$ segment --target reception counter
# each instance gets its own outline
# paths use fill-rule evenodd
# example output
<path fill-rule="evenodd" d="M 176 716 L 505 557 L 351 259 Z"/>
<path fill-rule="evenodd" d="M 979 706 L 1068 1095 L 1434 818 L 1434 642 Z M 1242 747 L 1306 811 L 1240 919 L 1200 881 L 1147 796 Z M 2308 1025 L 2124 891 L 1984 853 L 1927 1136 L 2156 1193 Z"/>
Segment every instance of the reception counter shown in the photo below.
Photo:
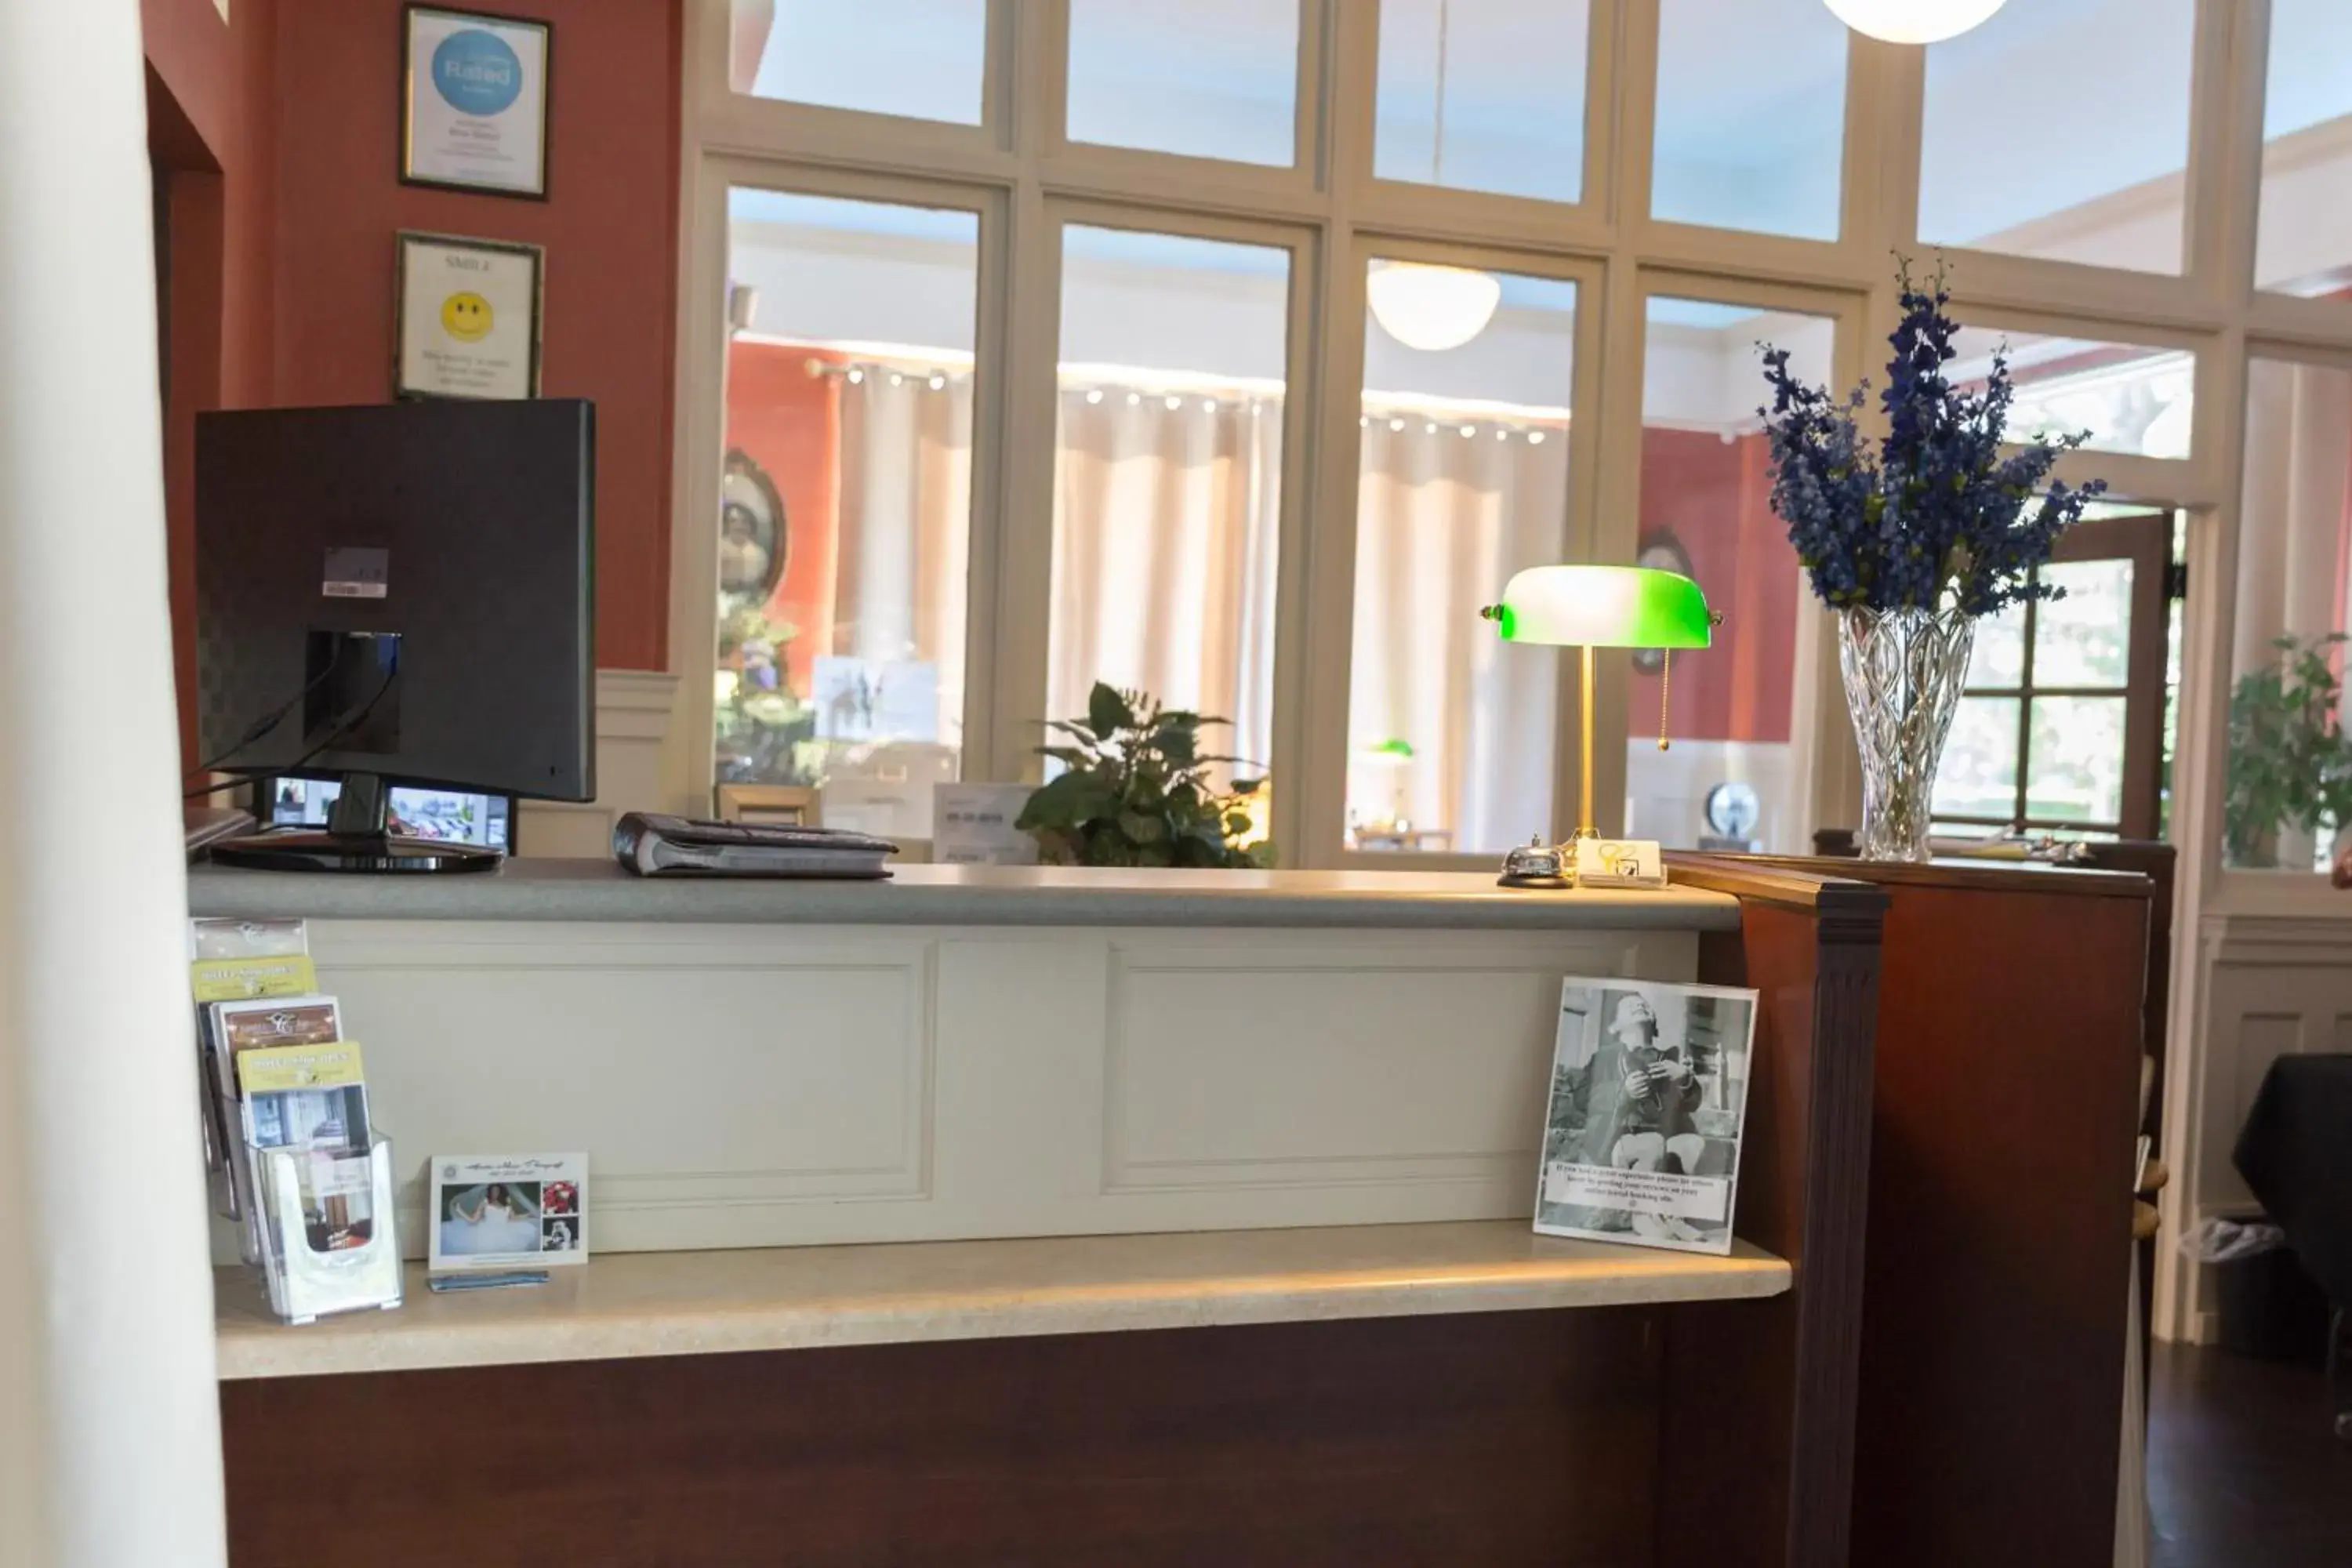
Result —
<path fill-rule="evenodd" d="M 1704 889 L 1531 895 L 1480 877 L 1296 873 L 1152 873 L 914 867 L 882 883 L 638 879 L 608 864 L 519 861 L 493 875 L 367 878 L 198 870 L 190 904 L 199 916 L 308 916 L 322 987 L 341 997 L 346 1031 L 365 1047 L 373 1115 L 411 1171 L 403 1221 L 410 1255 L 424 1255 L 422 1160 L 432 1152 L 584 1149 L 593 1160 L 595 1248 L 619 1251 L 1515 1217 L 1528 1215 L 1561 979 L 1567 973 L 1695 979 L 1701 934 L 1738 929 L 1738 899 Z"/>
<path fill-rule="evenodd" d="M 522 862 L 487 877 L 371 879 L 193 871 L 197 915 L 308 918 L 320 979 L 365 1050 L 375 1117 L 406 1169 L 403 1239 L 422 1254 L 424 1161 L 434 1152 L 586 1150 L 593 1261 L 545 1288 L 431 1297 L 416 1277 L 405 1309 L 290 1330 L 268 1322 L 241 1271 L 222 1270 L 220 1352 L 236 1564 L 307 1563 L 331 1536 L 341 1562 L 827 1563 L 1843 1563 L 1880 892 L 1835 877 L 1760 868 L 1699 870 L 1661 891 L 1528 893 L 1472 876 L 907 868 L 885 884 L 645 881 L 597 864 Z M 1762 993 L 1732 1258 L 1536 1238 L 1527 1230 L 1563 975 L 1720 981 Z"/>

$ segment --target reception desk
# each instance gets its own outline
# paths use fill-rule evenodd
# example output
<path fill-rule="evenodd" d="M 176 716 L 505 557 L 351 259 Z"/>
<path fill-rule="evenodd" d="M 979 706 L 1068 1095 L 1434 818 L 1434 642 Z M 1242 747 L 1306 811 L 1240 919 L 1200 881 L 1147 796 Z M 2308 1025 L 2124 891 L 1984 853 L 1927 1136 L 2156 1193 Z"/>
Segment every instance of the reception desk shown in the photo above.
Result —
<path fill-rule="evenodd" d="M 411 1299 L 402 1310 L 284 1330 L 267 1320 L 243 1271 L 225 1268 L 218 1294 L 235 1563 L 307 1563 L 331 1537 L 342 1563 L 1843 1563 L 1880 893 L 1839 878 L 1759 868 L 1656 892 L 1540 894 L 1449 876 L 908 868 L 886 885 L 642 881 L 594 863 L 516 863 L 491 876 L 412 880 L 193 872 L 196 914 L 309 917 L 320 973 L 365 1050 L 376 1119 L 408 1168 L 403 1236 L 422 1254 L 422 1165 L 429 1153 L 586 1149 L 593 1167 L 588 1268 L 537 1289 Z M 1732 1258 L 1535 1238 L 1527 1228 L 1563 974 L 1750 984 L 1763 992 Z"/>

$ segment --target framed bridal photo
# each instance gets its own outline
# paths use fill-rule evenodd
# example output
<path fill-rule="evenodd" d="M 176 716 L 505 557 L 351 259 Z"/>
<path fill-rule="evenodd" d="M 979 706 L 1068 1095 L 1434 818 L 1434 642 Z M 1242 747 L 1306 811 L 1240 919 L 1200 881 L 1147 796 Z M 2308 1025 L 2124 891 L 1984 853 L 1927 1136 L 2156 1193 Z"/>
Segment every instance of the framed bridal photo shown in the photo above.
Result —
<path fill-rule="evenodd" d="M 530 199 L 545 199 L 548 188 L 548 138 L 551 24 L 543 21 L 410 4 L 403 12 L 402 128 L 399 176 L 406 184 Z"/>
<path fill-rule="evenodd" d="M 428 1268 L 435 1273 L 507 1269 L 584 1263 L 588 1256 L 587 1156 L 583 1153 L 435 1156 L 428 1170 L 430 1190 Z"/>

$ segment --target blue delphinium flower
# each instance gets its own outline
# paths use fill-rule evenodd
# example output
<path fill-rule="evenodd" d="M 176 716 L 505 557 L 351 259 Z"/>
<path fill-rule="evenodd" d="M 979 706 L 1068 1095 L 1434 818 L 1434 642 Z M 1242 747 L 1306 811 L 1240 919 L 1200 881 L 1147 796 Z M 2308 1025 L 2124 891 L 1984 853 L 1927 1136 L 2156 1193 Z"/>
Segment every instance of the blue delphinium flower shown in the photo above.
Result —
<path fill-rule="evenodd" d="M 2097 479 L 2076 488 L 2048 479 L 2059 454 L 2083 445 L 2086 433 L 2032 442 L 2005 457 L 2000 448 L 2014 393 L 2005 353 L 1996 353 L 1986 382 L 1974 392 L 1953 387 L 1945 368 L 1957 355 L 1944 274 L 1916 287 L 1906 264 L 1897 271 L 1904 318 L 1892 336 L 1887 384 L 1879 397 L 1888 428 L 1874 450 L 1858 428 L 1867 382 L 1841 403 L 1790 374 L 1789 351 L 1759 344 L 1772 403 L 1762 408 L 1773 479 L 1772 502 L 1819 596 L 1834 607 L 1955 607 L 1971 616 L 1988 616 L 2019 601 L 2053 597 L 2060 591 L 2032 575 L 2050 558 L 2059 537 L 2106 486 Z"/>

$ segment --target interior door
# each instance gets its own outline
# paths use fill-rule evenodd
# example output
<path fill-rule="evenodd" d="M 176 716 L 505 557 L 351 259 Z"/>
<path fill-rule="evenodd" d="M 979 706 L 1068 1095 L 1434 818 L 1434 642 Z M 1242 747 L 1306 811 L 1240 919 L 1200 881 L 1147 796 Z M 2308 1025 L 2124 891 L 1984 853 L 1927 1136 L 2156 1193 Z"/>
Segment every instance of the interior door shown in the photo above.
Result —
<path fill-rule="evenodd" d="M 2063 591 L 2061 597 L 2023 605 L 1980 624 L 1969 679 L 1935 791 L 1936 820 L 1961 830 L 2013 829 L 2133 838 L 2157 837 L 2159 823 L 2171 519 L 2154 510 L 2087 521 L 2067 531 L 2051 564 L 2036 575 Z"/>

